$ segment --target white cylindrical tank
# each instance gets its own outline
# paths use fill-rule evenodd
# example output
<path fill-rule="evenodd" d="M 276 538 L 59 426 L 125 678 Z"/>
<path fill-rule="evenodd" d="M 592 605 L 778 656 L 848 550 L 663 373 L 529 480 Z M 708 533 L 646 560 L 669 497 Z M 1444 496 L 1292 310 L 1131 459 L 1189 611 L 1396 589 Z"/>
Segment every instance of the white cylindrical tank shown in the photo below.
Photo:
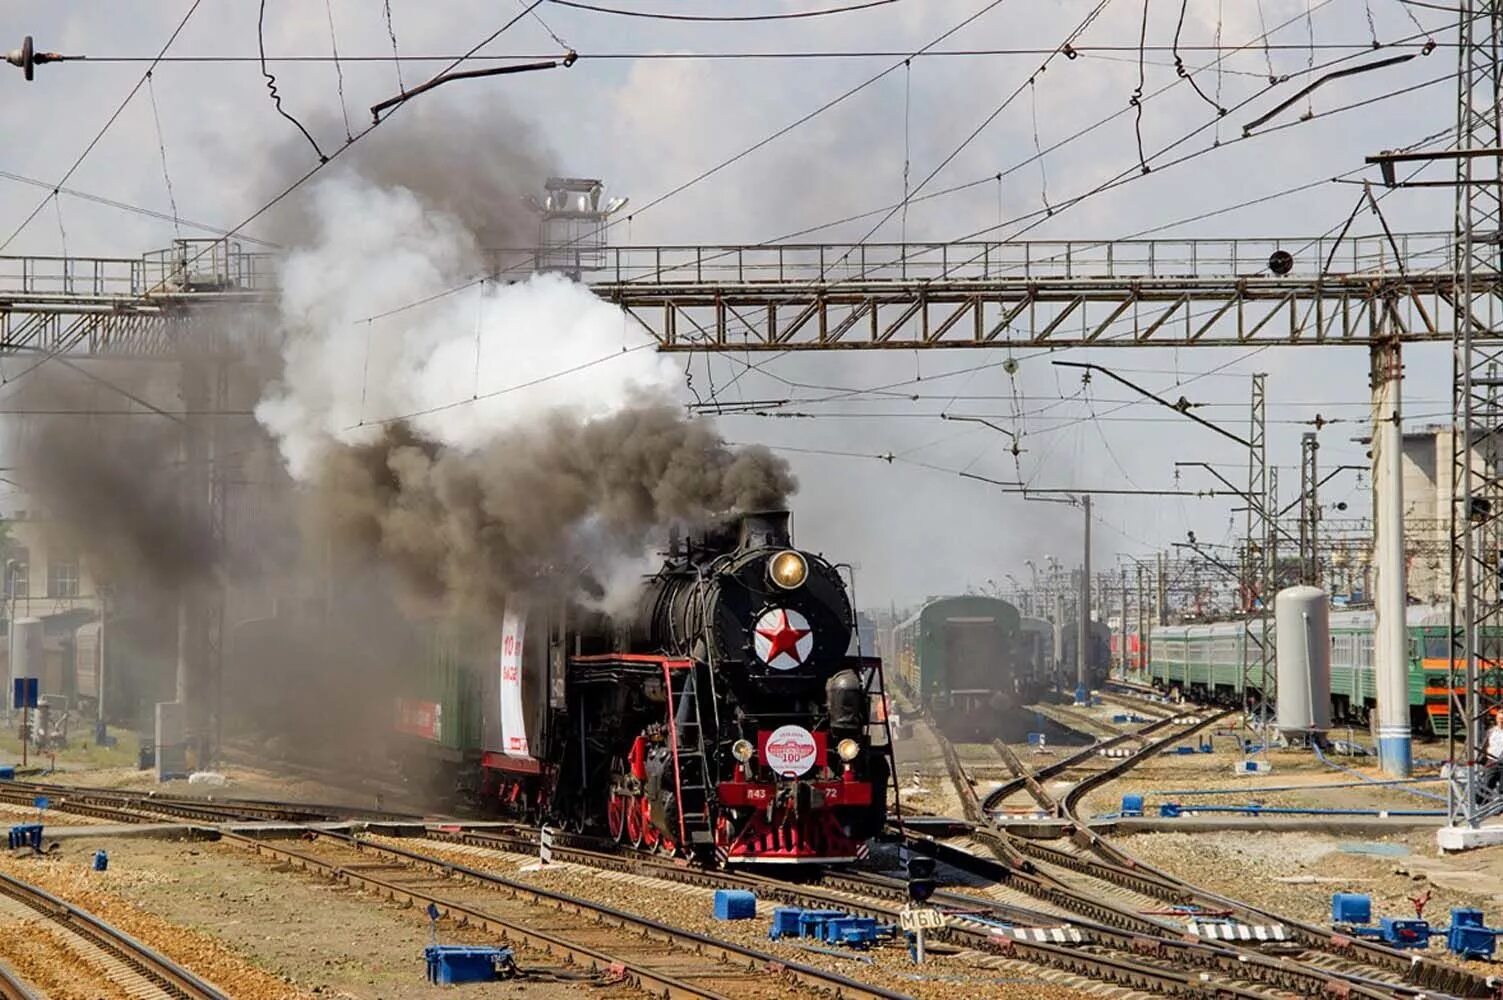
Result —
<path fill-rule="evenodd" d="M 1298 736 L 1328 730 L 1330 723 L 1330 653 L 1329 598 L 1325 591 L 1317 587 L 1300 585 L 1278 592 L 1275 602 L 1275 626 L 1277 689 L 1277 722 L 1279 730 L 1287 736 Z"/>

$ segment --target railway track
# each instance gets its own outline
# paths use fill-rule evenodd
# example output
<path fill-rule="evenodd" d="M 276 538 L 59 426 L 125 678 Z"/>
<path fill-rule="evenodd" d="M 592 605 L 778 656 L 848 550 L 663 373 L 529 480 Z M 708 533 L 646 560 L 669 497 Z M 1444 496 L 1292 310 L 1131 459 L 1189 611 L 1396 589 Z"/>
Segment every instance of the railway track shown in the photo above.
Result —
<path fill-rule="evenodd" d="M 1141 950 L 1142 938 L 1101 926 L 1061 918 L 1060 914 L 1017 906 L 972 894 L 941 890 L 930 901 L 957 913 L 941 936 L 946 942 L 976 954 L 1053 969 L 1075 978 L 1064 984 L 1084 988 L 1109 984 L 1117 988 L 1174 996 L 1205 996 L 1208 962 L 1203 968 L 1165 967 Z M 897 878 L 862 872 L 825 872 L 814 882 L 793 881 L 754 873 L 734 873 L 688 868 L 660 858 L 556 844 L 553 850 L 555 860 L 707 887 L 745 889 L 764 899 L 819 909 L 838 909 L 894 923 L 907 897 L 906 883 Z M 527 853 L 535 839 L 521 832 L 499 835 L 489 831 L 429 831 L 430 838 L 511 853 Z M 1299 995 L 1258 986 L 1220 974 L 1213 978 L 1219 996 L 1244 998 Z M 1052 943 L 1050 931 L 1078 933 L 1080 940 L 1074 944 Z"/>
<path fill-rule="evenodd" d="M 49 808 L 114 821 L 130 821 L 119 810 L 144 809 L 160 817 L 215 824 L 228 821 L 271 822 L 301 824 L 342 821 L 354 817 L 378 821 L 418 821 L 423 818 L 415 814 L 329 805 L 267 802 L 263 800 L 210 796 L 201 797 L 164 795 L 154 793 L 109 789 L 93 789 L 55 784 L 0 780 L 0 802 L 30 806 L 37 795 L 49 797 Z"/>
<path fill-rule="evenodd" d="M 1246 925 L 1281 925 L 1299 951 L 1295 959 L 1314 975 L 1330 977 L 1320 988 L 1342 995 L 1491 997 L 1497 994 L 1486 978 L 1435 960 L 1334 933 L 1204 889 L 1139 860 L 1088 827 L 1076 813 L 1081 802 L 1092 789 L 1109 782 L 1169 745 L 1230 714 L 1222 712 L 1200 716 L 1195 723 L 1146 742 L 1136 753 L 1080 780 L 1059 800 L 1049 794 L 1038 778 L 1044 774 L 1060 774 L 1089 756 L 1084 750 L 1033 773 L 1012 754 L 1020 775 L 1003 788 L 1026 789 L 1044 809 L 1072 823 L 1071 840 L 1080 850 L 1072 851 L 1009 835 L 988 822 L 980 825 L 970 834 L 996 858 L 998 869 L 979 864 L 980 873 L 1006 879 L 1039 898 L 1074 909 L 1106 925 L 1149 936 L 1184 929 L 1146 916 L 1118 893 L 1091 889 L 1062 876 L 1064 870 L 1177 908 L 1196 907 L 1208 912 L 1226 914 Z M 1169 716 L 1139 732 L 1158 734 L 1183 716 Z M 953 866 L 973 864 L 959 854 L 941 851 L 936 855 Z M 1264 957 L 1257 948 L 1231 942 L 1241 958 Z M 985 814 L 1006 795 L 994 793 L 980 807 Z M 961 775 L 956 785 L 968 784 Z"/>
<path fill-rule="evenodd" d="M 954 943 L 969 950 L 1016 959 L 1122 987 L 1174 995 L 1201 995 L 1211 979 L 1231 997 L 1344 995 L 1362 997 L 1491 996 L 1484 979 L 1449 966 L 1338 937 L 1207 893 L 1129 858 L 1100 856 L 1115 847 L 1077 828 L 1076 851 L 1014 838 L 981 822 L 970 833 L 994 858 L 914 837 L 911 843 L 947 864 L 1046 904 L 1047 911 L 966 893 L 945 893 L 939 903 L 983 917 L 981 925 L 952 929 Z M 757 877 L 689 869 L 660 858 L 633 857 L 609 862 L 655 873 L 652 877 L 699 880 L 699 884 L 752 887 L 763 896 L 811 906 L 838 906 L 893 920 L 904 889 L 901 881 L 857 873 L 829 873 L 819 887 Z M 1245 919 L 1272 920 L 1303 934 L 1298 960 L 1233 945 L 1187 940 L 1183 925 L 1142 914 L 1141 902 L 1065 876 L 1066 871 L 1172 905 L 1210 902 Z M 242 803 L 185 801 L 136 793 L 91 791 L 45 786 L 59 796 L 58 806 L 116 821 L 144 822 L 175 813 L 212 826 L 243 818 Z M 408 893 L 413 900 L 427 897 L 355 866 L 315 858 L 293 863 L 386 895 Z M 1023 926 L 1059 926 L 1061 910 L 1083 937 L 1078 946 L 1024 941 L 998 934 L 985 920 Z M 535 849 L 535 834 L 520 828 L 509 833 L 466 831 L 430 832 L 430 836 L 513 851 Z M 403 863 L 493 884 L 507 883 L 531 894 L 537 890 L 493 875 L 466 871 L 448 861 L 410 853 Z M 250 837 L 229 836 L 260 852 L 300 852 Z M 370 852 L 373 848 L 340 834 L 309 830 L 309 837 L 342 839 L 348 850 Z M 253 812 L 280 811 L 283 820 L 303 808 L 256 802 Z M 0 800 L 15 800 L 37 787 L 0 785 Z M 587 949 L 577 954 L 592 967 L 600 959 Z M 605 853 L 579 861 L 603 868 Z M 481 919 L 461 907 L 452 911 L 473 923 Z M 1181 732 L 1164 736 L 1164 742 L 1184 737 Z M 886 995 L 872 991 L 839 995 Z M 661 995 L 703 996 L 669 991 Z"/>
<path fill-rule="evenodd" d="M 708 998 L 765 997 L 769 975 L 817 994 L 857 1000 L 901 1000 L 904 994 L 674 926 L 601 904 L 407 849 L 370 843 L 348 835 L 316 830 L 304 835 L 312 839 L 296 848 L 239 834 L 225 834 L 225 838 L 258 854 L 403 904 L 435 906 L 440 914 L 591 971 L 609 973 L 655 996 L 681 1000 Z M 484 903 L 474 902 L 465 885 L 486 889 Z M 441 887 L 434 888 L 434 875 L 442 877 Z"/>
<path fill-rule="evenodd" d="M 8 968 L 0 965 L 0 1000 L 43 1000 L 21 978 Z"/>
<path fill-rule="evenodd" d="M 769 974 L 814 993 L 853 1000 L 901 1000 L 905 994 L 857 982 L 839 974 L 797 963 L 572 896 L 543 889 L 412 851 L 375 847 L 352 836 L 303 825 L 298 847 L 219 829 L 218 838 L 296 868 L 403 903 L 437 907 L 440 914 L 580 967 L 619 979 L 656 996 L 681 1000 L 726 1000 L 764 996 Z M 151 822 L 164 814 L 216 826 L 225 822 L 270 816 L 296 826 L 299 813 L 315 811 L 320 822 L 333 818 L 323 811 L 276 804 L 229 802 L 208 803 L 122 792 L 103 792 L 47 786 L 58 797 L 57 806 L 116 822 Z M 496 901 L 476 904 L 464 889 L 472 884 L 492 891 Z M 0 800 L 22 798 L 22 788 L 0 786 Z M 454 885 L 433 889 L 435 873 Z"/>
<path fill-rule="evenodd" d="M 229 996 L 170 959 L 92 914 L 19 879 L 0 873 L 0 894 L 51 921 L 70 942 L 70 950 L 109 976 L 110 982 L 141 1000 L 158 997 L 174 1000 L 229 1000 Z M 7 972 L 0 980 L 0 997 L 34 997 L 16 977 Z"/>

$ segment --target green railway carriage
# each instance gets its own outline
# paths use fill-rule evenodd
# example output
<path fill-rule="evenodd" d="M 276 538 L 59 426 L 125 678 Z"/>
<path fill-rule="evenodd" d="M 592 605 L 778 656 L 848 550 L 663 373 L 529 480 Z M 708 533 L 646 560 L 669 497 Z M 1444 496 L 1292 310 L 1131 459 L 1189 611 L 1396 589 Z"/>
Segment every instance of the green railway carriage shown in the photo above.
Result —
<path fill-rule="evenodd" d="M 1194 699 L 1223 703 L 1241 703 L 1258 696 L 1261 669 L 1252 667 L 1244 685 L 1244 647 L 1247 662 L 1257 663 L 1262 622 L 1254 621 L 1156 627 L 1152 632 L 1148 678 L 1158 687 L 1180 690 Z M 1407 686 L 1413 728 L 1441 736 L 1449 733 L 1449 616 L 1444 608 L 1413 606 L 1407 610 Z M 1376 687 L 1373 660 L 1375 615 L 1371 610 L 1335 611 L 1330 616 L 1331 652 L 1331 703 L 1332 719 L 1365 722 L 1376 706 Z"/>
<path fill-rule="evenodd" d="M 959 596 L 931 599 L 917 613 L 893 628 L 892 645 L 900 679 L 907 692 L 955 734 L 983 736 L 994 728 L 994 717 L 999 712 L 1034 699 L 1039 681 L 1031 640 L 1022 633 L 1020 612 L 1007 601 L 983 596 Z"/>

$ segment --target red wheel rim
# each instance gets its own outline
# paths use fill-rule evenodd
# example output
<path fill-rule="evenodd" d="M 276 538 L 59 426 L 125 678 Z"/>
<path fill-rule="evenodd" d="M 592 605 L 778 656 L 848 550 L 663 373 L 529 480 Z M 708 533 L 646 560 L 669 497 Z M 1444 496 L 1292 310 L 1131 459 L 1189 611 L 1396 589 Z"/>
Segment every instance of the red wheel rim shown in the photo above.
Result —
<path fill-rule="evenodd" d="M 607 814 L 608 830 L 612 839 L 619 843 L 625 838 L 625 808 L 620 793 L 612 793 L 608 802 Z"/>
<path fill-rule="evenodd" d="M 643 844 L 644 828 L 642 811 L 637 807 L 636 799 L 625 803 L 625 828 L 627 841 L 634 847 L 640 848 Z"/>

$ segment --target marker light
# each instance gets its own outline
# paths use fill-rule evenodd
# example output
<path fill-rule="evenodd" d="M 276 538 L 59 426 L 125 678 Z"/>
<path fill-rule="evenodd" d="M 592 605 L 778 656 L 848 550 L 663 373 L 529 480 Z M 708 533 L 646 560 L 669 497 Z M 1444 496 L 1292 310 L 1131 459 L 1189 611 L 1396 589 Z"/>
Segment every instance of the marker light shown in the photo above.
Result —
<path fill-rule="evenodd" d="M 796 589 L 806 581 L 808 569 L 806 561 L 800 553 L 792 550 L 786 550 L 776 555 L 769 563 L 768 574 L 773 583 L 786 590 Z"/>
<path fill-rule="evenodd" d="M 837 754 L 844 762 L 851 762 L 857 757 L 860 751 L 860 747 L 857 741 L 848 738 L 840 741 L 837 745 Z"/>
<path fill-rule="evenodd" d="M 754 747 L 750 742 L 744 739 L 740 739 L 734 743 L 731 749 L 732 756 L 738 761 L 742 763 L 748 762 L 752 757 L 754 753 Z"/>

